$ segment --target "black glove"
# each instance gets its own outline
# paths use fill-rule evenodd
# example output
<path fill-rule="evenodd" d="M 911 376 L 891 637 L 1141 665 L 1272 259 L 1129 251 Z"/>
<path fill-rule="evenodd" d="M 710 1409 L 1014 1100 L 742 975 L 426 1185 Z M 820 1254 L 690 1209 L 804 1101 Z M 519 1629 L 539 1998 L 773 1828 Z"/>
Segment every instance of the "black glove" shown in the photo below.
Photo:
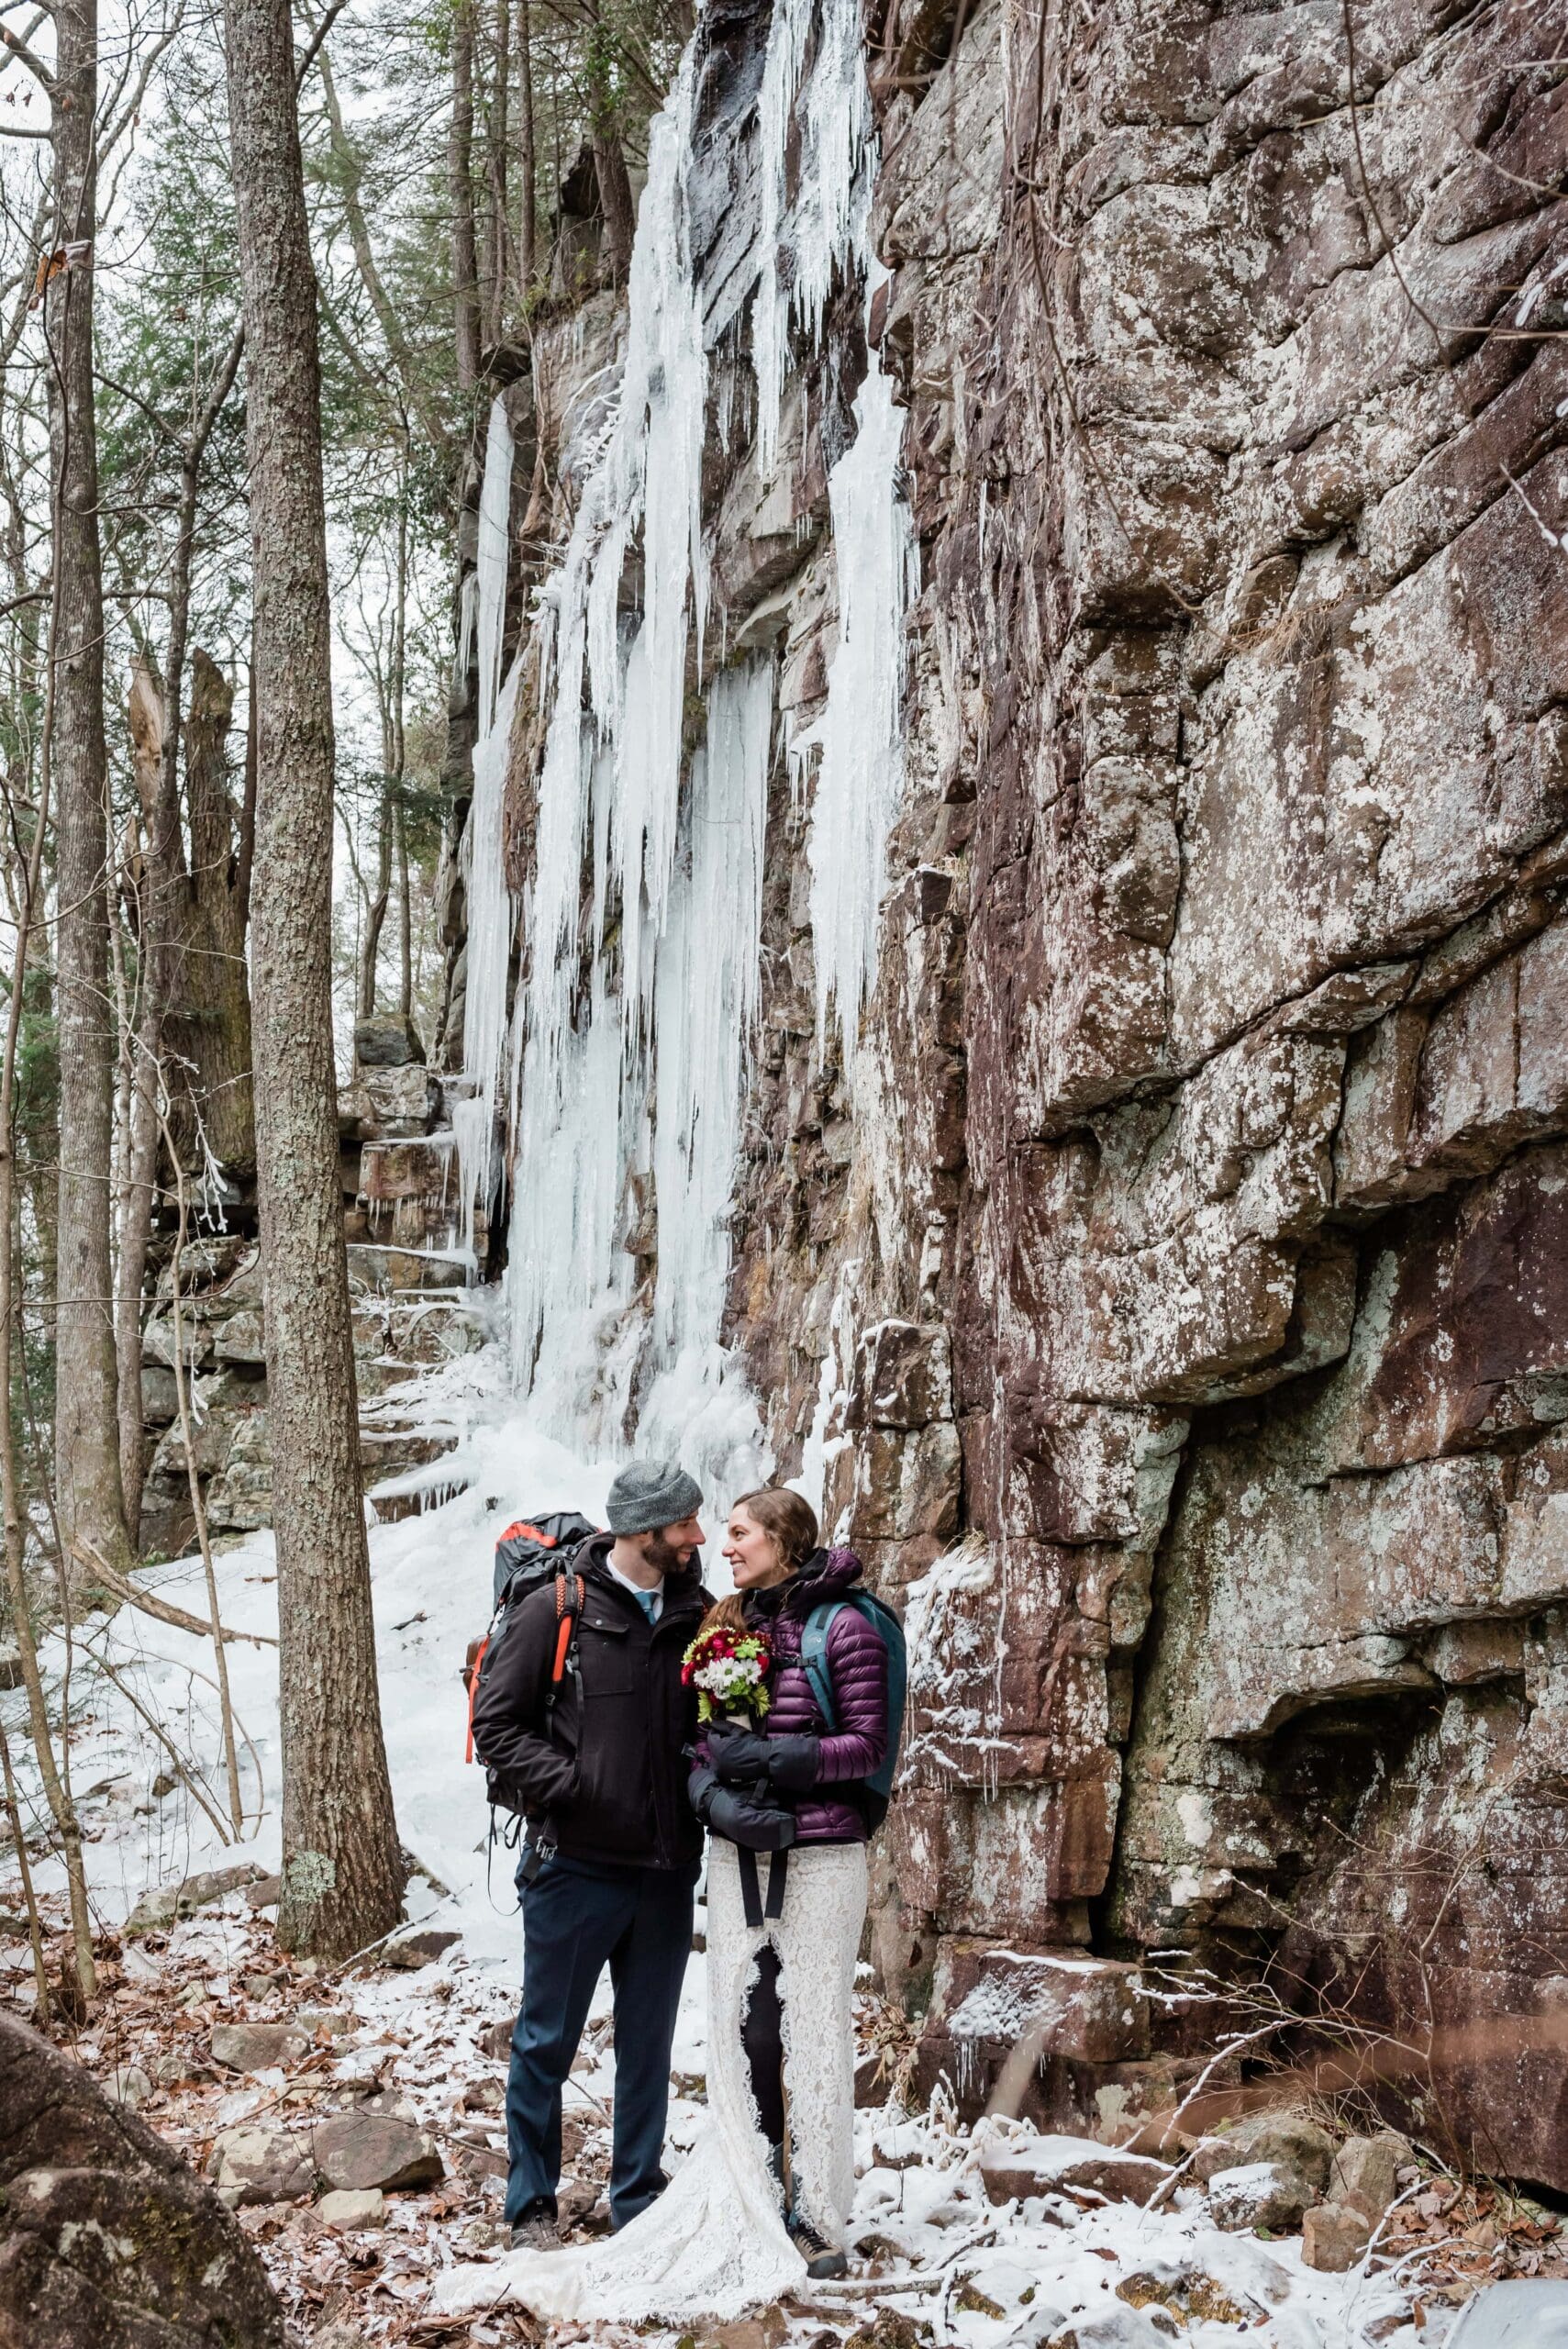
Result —
<path fill-rule="evenodd" d="M 688 1779 L 688 1796 L 694 1811 L 701 1823 L 706 1826 L 709 1822 L 709 1813 L 712 1798 L 717 1788 L 717 1776 L 711 1765 L 702 1765 L 693 1769 Z"/>
<path fill-rule="evenodd" d="M 773 1852 L 789 1848 L 795 1842 L 796 1823 L 794 1812 L 758 1801 L 745 1794 L 718 1787 L 709 1799 L 707 1823 L 712 1832 L 723 1839 L 756 1851 Z"/>
<path fill-rule="evenodd" d="M 723 1786 L 743 1786 L 758 1783 L 768 1776 L 774 1742 L 762 1733 L 717 1720 L 708 1726 L 707 1738 L 711 1765 Z"/>
<path fill-rule="evenodd" d="M 688 1783 L 689 1798 L 698 1819 L 715 1836 L 755 1850 L 772 1851 L 788 1848 L 795 1840 L 795 1820 L 792 1811 L 766 1803 L 751 1795 L 724 1789 L 711 1766 L 700 1765 L 692 1772 Z"/>
<path fill-rule="evenodd" d="M 787 1794 L 800 1794 L 817 1784 L 820 1765 L 820 1740 L 813 1734 L 802 1733 L 784 1735 L 759 1741 L 766 1746 L 769 1780 L 774 1788 Z"/>

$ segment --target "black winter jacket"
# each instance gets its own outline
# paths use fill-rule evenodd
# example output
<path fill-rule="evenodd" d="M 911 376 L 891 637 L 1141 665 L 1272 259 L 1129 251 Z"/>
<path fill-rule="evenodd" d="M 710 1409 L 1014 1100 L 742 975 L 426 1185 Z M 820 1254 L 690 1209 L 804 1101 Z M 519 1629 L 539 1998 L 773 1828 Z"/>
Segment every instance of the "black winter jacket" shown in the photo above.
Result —
<path fill-rule="evenodd" d="M 564 1855 L 590 1863 L 665 1868 L 695 1867 L 701 1857 L 702 1831 L 688 1805 L 684 1753 L 696 1733 L 696 1692 L 681 1685 L 682 1658 L 710 1601 L 695 1571 L 666 1577 L 660 1620 L 651 1626 L 634 1597 L 611 1576 L 606 1563 L 613 1537 L 601 1533 L 562 1560 L 562 1572 L 582 1574 L 585 1594 L 576 1638 L 582 1698 L 569 1671 L 561 1686 L 550 1736 L 544 1734 L 545 1710 L 558 1634 L 554 1580 L 524 1600 L 481 1682 L 472 1715 L 475 1750 L 486 1765 L 508 1777 L 520 1792 L 532 1827 Z"/>

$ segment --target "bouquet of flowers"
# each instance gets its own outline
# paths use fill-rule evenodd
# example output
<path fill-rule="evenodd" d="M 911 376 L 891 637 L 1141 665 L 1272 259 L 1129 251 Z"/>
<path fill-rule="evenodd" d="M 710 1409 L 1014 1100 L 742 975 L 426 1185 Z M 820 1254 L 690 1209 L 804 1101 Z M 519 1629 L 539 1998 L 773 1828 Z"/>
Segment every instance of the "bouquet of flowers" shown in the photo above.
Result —
<path fill-rule="evenodd" d="M 693 1640 L 683 1659 L 683 1682 L 699 1689 L 699 1720 L 705 1724 L 718 1715 L 737 1714 L 757 1720 L 768 1710 L 770 1699 L 765 1679 L 773 1658 L 766 1638 L 720 1623 Z"/>

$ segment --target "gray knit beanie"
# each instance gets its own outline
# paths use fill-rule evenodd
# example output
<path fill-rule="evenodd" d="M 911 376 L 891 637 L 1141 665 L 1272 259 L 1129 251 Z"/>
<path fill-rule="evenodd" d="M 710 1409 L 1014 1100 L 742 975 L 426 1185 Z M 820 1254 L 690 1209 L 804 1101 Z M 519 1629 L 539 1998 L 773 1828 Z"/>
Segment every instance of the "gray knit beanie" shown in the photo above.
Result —
<path fill-rule="evenodd" d="M 673 1459 L 656 1463 L 632 1462 L 618 1473 L 609 1489 L 606 1510 L 609 1530 L 616 1535 L 629 1535 L 680 1523 L 698 1510 L 704 1496 L 695 1480 Z"/>

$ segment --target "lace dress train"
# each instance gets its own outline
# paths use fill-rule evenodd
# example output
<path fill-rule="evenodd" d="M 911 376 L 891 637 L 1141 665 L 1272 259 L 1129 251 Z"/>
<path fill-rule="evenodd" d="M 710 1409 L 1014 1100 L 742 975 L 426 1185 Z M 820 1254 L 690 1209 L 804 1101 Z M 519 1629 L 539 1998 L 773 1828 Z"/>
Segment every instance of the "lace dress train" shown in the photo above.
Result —
<path fill-rule="evenodd" d="M 707 1901 L 707 2122 L 661 2199 L 608 2241 L 547 2253 L 516 2253 L 495 2264 L 452 2268 L 437 2284 L 437 2305 L 450 2312 L 515 2301 L 544 2318 L 683 2321 L 707 2315 L 727 2321 L 800 2284 L 806 2265 L 787 2234 L 752 2096 L 740 2032 L 760 1948 L 771 1940 L 780 1957 L 792 2180 L 798 2209 L 830 2241 L 843 2241 L 853 2189 L 853 2046 L 848 2020 L 867 1895 L 866 1856 L 862 1845 L 806 1845 L 791 1853 L 781 1917 L 754 1929 L 745 1923 L 739 1858 L 733 1846 L 716 1841 L 710 1845 Z"/>

